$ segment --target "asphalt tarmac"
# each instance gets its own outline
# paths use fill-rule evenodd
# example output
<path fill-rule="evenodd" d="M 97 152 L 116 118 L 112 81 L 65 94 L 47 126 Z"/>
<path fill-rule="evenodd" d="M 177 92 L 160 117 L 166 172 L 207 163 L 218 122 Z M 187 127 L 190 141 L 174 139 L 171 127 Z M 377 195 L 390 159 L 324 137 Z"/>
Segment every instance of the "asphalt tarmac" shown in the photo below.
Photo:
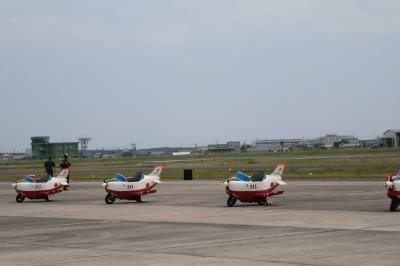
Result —
<path fill-rule="evenodd" d="M 400 237 L 400 212 L 388 212 L 390 200 L 386 197 L 383 182 L 367 181 L 289 181 L 284 194 L 273 199 L 270 206 L 239 203 L 233 208 L 226 207 L 227 196 L 220 181 L 167 181 L 157 186 L 157 193 L 143 196 L 144 203 L 117 200 L 113 205 L 106 205 L 104 201 L 105 193 L 100 182 L 74 182 L 70 190 L 56 195 L 52 202 L 25 199 L 23 203 L 15 203 L 15 193 L 9 183 L 0 183 L 0 265 L 198 265 L 398 265 L 398 241 Z"/>

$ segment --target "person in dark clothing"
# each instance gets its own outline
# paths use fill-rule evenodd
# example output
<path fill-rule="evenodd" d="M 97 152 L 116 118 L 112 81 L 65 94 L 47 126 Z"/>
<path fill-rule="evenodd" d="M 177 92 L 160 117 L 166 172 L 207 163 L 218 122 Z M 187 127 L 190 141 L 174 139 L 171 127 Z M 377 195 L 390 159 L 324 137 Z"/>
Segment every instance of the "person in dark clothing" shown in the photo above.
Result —
<path fill-rule="evenodd" d="M 66 154 L 65 153 L 63 161 L 61 162 L 59 166 L 60 166 L 61 169 L 65 169 L 70 168 L 71 164 L 69 160 L 69 156 L 70 155 Z"/>
<path fill-rule="evenodd" d="M 59 166 L 60 166 L 61 170 L 66 169 L 71 167 L 71 164 L 69 160 L 69 156 L 70 155 L 66 154 L 65 153 L 63 161 L 61 162 Z M 68 173 L 67 178 L 67 182 L 69 185 L 70 181 L 70 173 Z M 66 186 L 65 188 L 64 186 L 64 190 L 67 190 Z"/>
<path fill-rule="evenodd" d="M 53 177 L 53 172 L 54 174 L 53 169 L 55 168 L 55 164 L 51 157 L 49 157 L 47 161 L 44 164 L 45 169 L 48 176 Z"/>

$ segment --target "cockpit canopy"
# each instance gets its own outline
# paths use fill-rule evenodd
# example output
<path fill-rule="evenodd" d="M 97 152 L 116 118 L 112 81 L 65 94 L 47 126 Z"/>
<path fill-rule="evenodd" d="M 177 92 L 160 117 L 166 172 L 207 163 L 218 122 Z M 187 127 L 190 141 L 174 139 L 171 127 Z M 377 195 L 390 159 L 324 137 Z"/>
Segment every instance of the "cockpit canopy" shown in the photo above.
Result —
<path fill-rule="evenodd" d="M 242 181 L 246 182 L 251 181 L 256 182 L 263 181 L 265 177 L 265 172 L 260 172 L 255 174 L 251 176 L 248 176 L 243 173 L 239 171 L 235 176 L 228 180 L 231 181 Z"/>
<path fill-rule="evenodd" d="M 43 183 L 48 182 L 51 178 L 51 176 L 50 175 L 46 175 L 40 178 L 38 178 L 35 176 L 27 176 L 29 175 L 25 176 L 22 180 L 22 182 L 35 183 Z M 19 182 L 21 182 L 20 180 Z M 36 178 L 33 178 L 34 177 Z"/>
<path fill-rule="evenodd" d="M 265 172 L 259 172 L 255 174 L 250 177 L 251 181 L 255 182 L 260 181 L 262 181 L 263 180 L 265 176 Z"/>
<path fill-rule="evenodd" d="M 143 176 L 143 172 L 139 171 L 137 172 L 131 177 L 127 178 L 127 181 L 130 182 L 137 182 L 143 179 L 144 175 Z"/>
<path fill-rule="evenodd" d="M 140 171 L 138 172 L 137 172 L 131 177 L 126 177 L 119 173 L 116 173 L 113 178 L 115 180 L 122 182 L 137 182 L 143 179 L 144 177 L 143 173 Z"/>
<path fill-rule="evenodd" d="M 400 181 L 400 175 L 396 175 L 396 176 L 391 177 L 392 182 L 395 181 Z"/>
<path fill-rule="evenodd" d="M 51 178 L 51 176 L 49 175 L 45 175 L 47 176 L 44 176 L 34 181 L 37 183 L 44 183 L 48 182 Z"/>

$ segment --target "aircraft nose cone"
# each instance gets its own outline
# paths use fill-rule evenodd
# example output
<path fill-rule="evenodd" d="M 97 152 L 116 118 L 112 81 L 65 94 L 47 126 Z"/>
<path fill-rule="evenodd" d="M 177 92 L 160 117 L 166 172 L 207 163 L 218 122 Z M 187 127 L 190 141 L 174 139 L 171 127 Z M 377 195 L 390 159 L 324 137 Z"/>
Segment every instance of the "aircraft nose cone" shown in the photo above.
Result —
<path fill-rule="evenodd" d="M 102 185 L 102 187 L 105 187 L 103 188 L 107 187 L 107 183 L 104 182 Z"/>

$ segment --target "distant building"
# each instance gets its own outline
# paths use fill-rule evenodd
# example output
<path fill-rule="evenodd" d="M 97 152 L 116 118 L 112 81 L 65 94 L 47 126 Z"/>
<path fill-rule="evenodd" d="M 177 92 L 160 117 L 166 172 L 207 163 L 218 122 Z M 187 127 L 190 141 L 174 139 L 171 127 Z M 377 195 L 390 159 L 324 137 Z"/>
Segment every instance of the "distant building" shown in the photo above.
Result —
<path fill-rule="evenodd" d="M 297 144 L 296 145 L 296 149 L 300 149 L 315 148 L 318 146 L 318 139 L 314 138 L 315 139 L 304 139 L 300 142 Z"/>
<path fill-rule="evenodd" d="M 344 135 L 340 136 L 336 134 L 328 134 L 328 135 L 318 138 L 318 143 L 321 148 L 325 148 L 329 149 L 334 148 L 352 148 L 361 147 L 360 142 L 358 138 L 354 136 L 350 135 Z"/>
<path fill-rule="evenodd" d="M 166 155 L 165 151 L 150 151 L 150 155 L 155 156 L 161 156 Z"/>
<path fill-rule="evenodd" d="M 273 139 L 268 140 L 257 140 L 252 144 L 251 148 L 248 148 L 248 151 L 288 151 L 294 149 L 299 146 L 304 146 L 304 140 L 302 139 Z"/>
<path fill-rule="evenodd" d="M 335 144 L 335 143 L 339 143 L 341 139 L 340 138 L 337 134 L 327 134 L 327 135 L 318 139 L 318 143 L 324 148 L 334 148 Z"/>
<path fill-rule="evenodd" d="M 192 153 L 195 154 L 204 154 L 208 152 L 208 148 L 206 147 L 200 147 L 196 146 L 192 149 Z"/>
<path fill-rule="evenodd" d="M 24 153 L 14 153 L 13 156 L 13 160 L 26 160 L 30 158 L 32 158 Z"/>
<path fill-rule="evenodd" d="M 230 141 L 225 144 L 232 147 L 237 151 L 239 151 L 241 147 L 241 145 L 240 141 Z"/>
<path fill-rule="evenodd" d="M 25 149 L 25 153 L 26 157 L 31 158 L 32 158 L 32 150 L 30 147 L 29 149 Z"/>
<path fill-rule="evenodd" d="M 189 155 L 192 153 L 189 151 L 179 151 L 177 152 L 172 152 L 172 156 L 182 156 Z"/>
<path fill-rule="evenodd" d="M 374 138 L 376 139 L 360 140 L 360 143 L 361 147 L 370 148 L 376 148 L 383 147 L 383 139 L 379 138 Z"/>
<path fill-rule="evenodd" d="M 384 132 L 382 137 L 384 145 L 384 147 L 400 147 L 400 129 L 391 129 Z"/>
<path fill-rule="evenodd" d="M 100 158 L 116 158 L 119 156 L 117 154 L 107 153 L 103 154 L 101 154 Z"/>
<path fill-rule="evenodd" d="M 13 155 L 8 153 L 5 153 L 0 155 L 0 160 L 3 161 L 13 160 L 14 159 Z"/>
<path fill-rule="evenodd" d="M 240 146 L 240 141 L 231 141 L 224 144 L 209 144 L 207 148 L 209 153 L 220 153 L 235 152 L 239 152 L 240 150 L 241 144 Z"/>
<path fill-rule="evenodd" d="M 357 137 L 349 135 L 350 136 L 340 136 L 340 141 L 338 145 L 339 148 L 356 148 L 361 146 L 360 143 L 359 139 Z"/>
<path fill-rule="evenodd" d="M 32 143 L 31 142 L 32 148 L 32 159 L 47 159 L 48 157 L 57 158 L 62 158 L 64 154 L 69 154 L 70 157 L 78 157 L 79 153 L 78 150 L 78 146 L 79 142 L 56 142 L 50 143 L 49 140 L 50 137 L 46 136 L 38 136 L 34 137 L 31 137 Z"/>
<path fill-rule="evenodd" d="M 17 160 L 25 160 L 31 158 L 24 153 L 3 153 L 5 154 L 0 154 L 0 161 Z"/>

